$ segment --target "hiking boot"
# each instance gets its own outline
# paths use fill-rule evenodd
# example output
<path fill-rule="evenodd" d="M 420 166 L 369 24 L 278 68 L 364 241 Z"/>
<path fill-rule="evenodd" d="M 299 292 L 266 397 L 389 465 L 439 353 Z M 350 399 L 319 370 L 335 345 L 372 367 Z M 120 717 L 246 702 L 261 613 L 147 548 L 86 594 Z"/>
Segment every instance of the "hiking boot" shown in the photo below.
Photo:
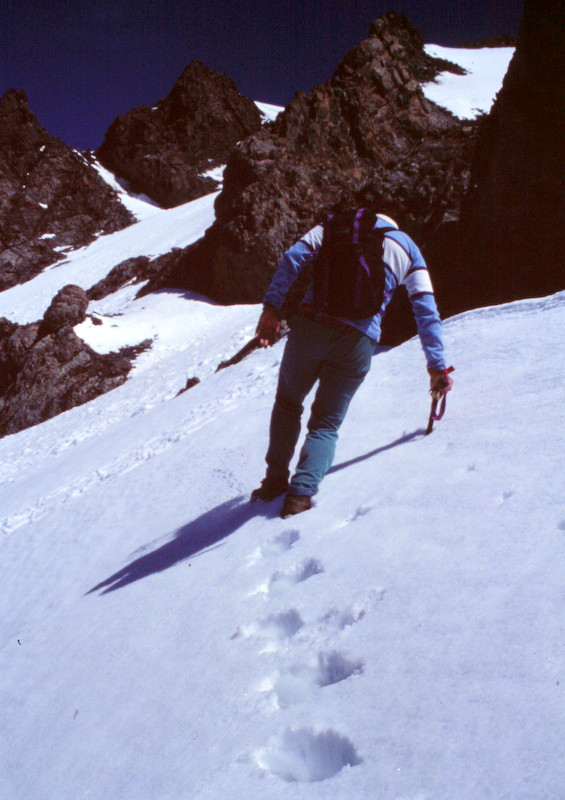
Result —
<path fill-rule="evenodd" d="M 288 488 L 288 479 L 267 477 L 261 481 L 261 486 L 251 492 L 250 502 L 255 502 L 259 501 L 268 502 L 278 497 L 286 492 Z"/>
<path fill-rule="evenodd" d="M 280 513 L 280 517 L 284 519 L 290 516 L 298 514 L 308 510 L 312 507 L 311 496 L 301 495 L 287 494 L 284 501 L 283 506 Z"/>

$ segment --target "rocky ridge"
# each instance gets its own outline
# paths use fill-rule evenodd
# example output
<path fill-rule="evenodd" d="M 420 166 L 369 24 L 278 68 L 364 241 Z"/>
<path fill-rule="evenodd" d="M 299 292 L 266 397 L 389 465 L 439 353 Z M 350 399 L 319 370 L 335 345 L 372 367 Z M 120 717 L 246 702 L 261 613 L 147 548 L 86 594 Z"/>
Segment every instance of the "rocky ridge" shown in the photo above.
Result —
<path fill-rule="evenodd" d="M 47 266 L 61 259 L 64 252 L 90 243 L 98 234 L 118 231 L 135 220 L 121 203 L 115 191 L 108 186 L 85 157 L 45 131 L 31 111 L 24 93 L 10 90 L 0 100 L 0 291 L 30 279 Z"/>
<path fill-rule="evenodd" d="M 157 280 L 160 276 L 173 268 L 182 252 L 182 248 L 176 248 L 160 256 L 153 258 L 146 256 L 139 256 L 126 259 L 112 268 L 107 276 L 88 289 L 86 295 L 89 301 L 103 299 L 127 284 L 137 284 L 144 281 Z"/>
<path fill-rule="evenodd" d="M 137 346 L 124 348 L 116 353 L 98 354 L 75 334 L 73 327 L 86 319 L 88 299 L 83 289 L 74 285 L 67 285 L 58 292 L 40 321 L 22 326 L 0 317 L 0 436 L 15 433 L 88 401 L 124 383 L 131 368 L 133 359 L 151 345 L 149 339 Z"/>
<path fill-rule="evenodd" d="M 240 94 L 234 82 L 223 74 L 213 71 L 197 60 L 192 60 L 187 66 L 168 95 L 154 107 L 143 106 L 118 117 L 108 129 L 103 144 L 95 153 L 102 164 L 128 182 L 132 191 L 145 194 L 163 206 L 169 208 L 194 199 L 216 190 L 217 182 L 206 174 L 209 170 L 225 163 L 234 144 L 261 128 L 262 117 L 254 102 Z"/>
<path fill-rule="evenodd" d="M 377 202 L 383 211 L 400 215 L 403 226 L 421 241 L 445 219 L 458 217 L 461 198 L 467 187 L 474 130 L 474 123 L 463 122 L 425 98 L 420 83 L 430 80 L 447 66 L 426 55 L 421 36 L 404 15 L 389 13 L 373 22 L 369 36 L 347 54 L 328 83 L 317 85 L 309 94 L 298 93 L 274 122 L 243 141 L 231 155 L 224 176 L 224 188 L 216 202 L 216 221 L 202 240 L 184 251 L 173 270 L 148 285 L 147 292 L 161 284 L 199 290 L 219 302 L 259 302 L 281 253 L 319 218 L 320 213 L 342 202 Z"/>

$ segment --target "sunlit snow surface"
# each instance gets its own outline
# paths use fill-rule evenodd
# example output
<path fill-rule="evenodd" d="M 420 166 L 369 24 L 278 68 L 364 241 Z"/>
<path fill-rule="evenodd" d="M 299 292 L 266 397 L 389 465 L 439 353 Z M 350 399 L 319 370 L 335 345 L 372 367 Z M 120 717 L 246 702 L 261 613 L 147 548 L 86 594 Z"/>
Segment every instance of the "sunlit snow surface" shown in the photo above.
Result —
<path fill-rule="evenodd" d="M 462 76 L 447 72 L 441 73 L 434 82 L 423 85 L 424 93 L 428 99 L 449 110 L 461 119 L 473 119 L 481 112 L 488 113 L 496 95 L 500 88 L 514 52 L 512 47 L 472 49 L 448 48 L 431 44 L 425 46 L 426 53 L 431 56 L 446 59 L 459 65 L 466 70 L 467 74 Z"/>
<path fill-rule="evenodd" d="M 2 798 L 141 798 L 360 798 L 474 800 L 478 797 L 559 798 L 564 744 L 562 568 L 565 547 L 564 450 L 560 432 L 564 375 L 554 368 L 561 352 L 565 294 L 472 312 L 446 321 L 446 342 L 457 380 L 444 418 L 430 437 L 422 437 L 428 409 L 424 360 L 417 340 L 378 356 L 344 423 L 335 464 L 309 513 L 284 522 L 276 517 L 280 503 L 248 505 L 247 496 L 260 477 L 282 343 L 215 375 L 215 365 L 251 338 L 259 310 L 255 306 L 222 308 L 190 296 L 167 292 L 133 302 L 124 291 L 101 326 L 81 331 L 104 349 L 148 334 L 160 336 L 126 385 L 88 404 L 0 442 L 1 616 L 0 685 L 3 697 Z M 176 398 L 187 377 L 201 377 L 199 385 Z"/>
<path fill-rule="evenodd" d="M 263 115 L 270 121 L 274 121 L 280 112 L 281 113 L 285 108 L 280 106 L 275 105 L 256 101 L 255 103 Z"/>
<path fill-rule="evenodd" d="M 90 305 L 103 325 L 87 320 L 76 331 L 101 352 L 153 338 L 124 386 L 33 428 L 0 440 L 0 800 L 185 800 L 562 800 L 565 751 L 563 561 L 565 553 L 564 452 L 562 430 L 565 293 L 469 312 L 445 321 L 447 356 L 457 369 L 445 416 L 428 438 L 422 435 L 430 408 L 424 359 L 417 339 L 377 356 L 341 430 L 336 459 L 310 512 L 284 521 L 277 518 L 280 502 L 250 506 L 248 496 L 263 474 L 269 420 L 283 342 L 216 374 L 215 367 L 253 337 L 260 306 L 218 306 L 195 294 L 164 291 L 135 300 L 136 285 Z M 22 322 L 40 317 L 57 288 L 71 281 L 88 288 L 126 256 L 159 253 L 200 236 L 213 218 L 213 196 L 145 219 L 128 229 L 101 239 L 23 286 L 0 293 L 0 313 Z M 201 383 L 177 396 L 190 377 Z"/>

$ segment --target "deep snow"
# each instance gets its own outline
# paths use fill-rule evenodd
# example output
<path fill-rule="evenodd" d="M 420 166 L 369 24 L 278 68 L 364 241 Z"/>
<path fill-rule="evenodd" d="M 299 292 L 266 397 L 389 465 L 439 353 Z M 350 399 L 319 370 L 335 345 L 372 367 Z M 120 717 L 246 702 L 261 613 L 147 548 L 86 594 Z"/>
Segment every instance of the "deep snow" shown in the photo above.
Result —
<path fill-rule="evenodd" d="M 104 323 L 76 328 L 99 351 L 155 337 L 123 387 L 33 428 L 0 440 L 0 690 L 1 694 L 0 793 L 1 800 L 294 800 L 563 800 L 564 727 L 563 662 L 564 448 L 562 438 L 564 294 L 469 312 L 445 321 L 446 353 L 457 369 L 446 415 L 428 438 L 423 436 L 429 405 L 424 358 L 418 340 L 378 354 L 342 428 L 336 461 L 310 511 L 288 521 L 277 518 L 280 502 L 251 506 L 246 499 L 260 478 L 282 342 L 216 374 L 215 366 L 253 336 L 258 306 L 221 307 L 195 295 L 164 291 L 136 300 L 133 285 L 91 306 Z M 0 293 L 0 313 L 22 322 L 39 318 L 57 289 L 72 280 L 87 288 L 130 254 L 153 254 L 198 237 L 213 218 L 213 197 L 169 211 L 157 210 L 127 230 L 100 239 L 25 285 Z M 191 376 L 202 378 L 199 386 L 176 396 Z"/>

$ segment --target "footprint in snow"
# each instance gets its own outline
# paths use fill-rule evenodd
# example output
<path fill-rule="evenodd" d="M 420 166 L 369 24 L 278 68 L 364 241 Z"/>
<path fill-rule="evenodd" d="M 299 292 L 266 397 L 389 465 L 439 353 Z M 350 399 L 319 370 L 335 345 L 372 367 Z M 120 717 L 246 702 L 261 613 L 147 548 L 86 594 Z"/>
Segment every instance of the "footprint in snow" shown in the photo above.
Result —
<path fill-rule="evenodd" d="M 515 490 L 511 489 L 505 491 L 499 496 L 498 500 L 498 504 L 502 504 L 509 500 L 509 499 L 515 495 Z"/>
<path fill-rule="evenodd" d="M 370 505 L 362 505 L 357 508 L 352 517 L 352 522 L 367 515 L 373 510 L 374 506 Z"/>
<path fill-rule="evenodd" d="M 284 612 L 270 615 L 260 620 L 255 621 L 248 625 L 240 626 L 231 638 L 235 639 L 241 637 L 248 639 L 255 637 L 267 641 L 261 653 L 274 652 L 282 646 L 298 632 L 305 625 L 299 613 L 294 608 Z"/>
<path fill-rule="evenodd" d="M 347 766 L 353 767 L 363 763 L 352 742 L 346 737 L 331 729 L 317 731 L 308 728 L 302 729 L 291 728 L 285 731 L 281 737 L 273 741 L 264 749 L 255 753 L 255 761 L 262 770 L 287 782 L 316 782 L 325 780 L 334 776 Z"/>
<path fill-rule="evenodd" d="M 263 543 L 250 557 L 248 563 L 250 567 L 263 558 L 269 559 L 288 551 L 293 547 L 300 538 L 300 533 L 296 530 L 291 529 L 282 532 Z"/>
<path fill-rule="evenodd" d="M 365 616 L 368 610 L 376 606 L 383 598 L 386 590 L 381 588 L 369 591 L 364 599 L 355 602 L 349 606 L 343 609 L 339 609 L 335 608 L 331 609 L 319 619 L 319 623 L 327 627 L 334 628 L 339 631 L 351 626 L 362 620 Z"/>
<path fill-rule="evenodd" d="M 266 583 L 261 585 L 253 594 L 275 595 L 280 594 L 289 588 L 295 585 L 306 581 L 314 576 L 324 572 L 324 566 L 317 560 L 312 558 L 304 561 L 298 564 L 286 571 L 278 571 L 274 573 Z"/>
<path fill-rule="evenodd" d="M 332 526 L 332 530 L 337 530 L 345 527 L 351 523 L 356 521 L 360 518 L 365 516 L 373 510 L 374 506 L 372 505 L 360 505 L 356 510 L 351 513 L 350 517 L 347 518 L 338 522 Z"/>
<path fill-rule="evenodd" d="M 285 671 L 277 674 L 274 678 L 265 680 L 259 690 L 272 698 L 277 709 L 283 709 L 306 701 L 318 690 L 341 682 L 355 675 L 361 674 L 364 668 L 363 661 L 350 659 L 338 651 L 320 652 L 317 661 L 313 663 L 297 664 Z"/>
<path fill-rule="evenodd" d="M 347 627 L 351 626 L 363 619 L 366 613 L 364 608 L 355 607 L 343 610 L 333 609 L 326 613 L 320 620 L 323 624 L 338 630 L 342 630 Z"/>

